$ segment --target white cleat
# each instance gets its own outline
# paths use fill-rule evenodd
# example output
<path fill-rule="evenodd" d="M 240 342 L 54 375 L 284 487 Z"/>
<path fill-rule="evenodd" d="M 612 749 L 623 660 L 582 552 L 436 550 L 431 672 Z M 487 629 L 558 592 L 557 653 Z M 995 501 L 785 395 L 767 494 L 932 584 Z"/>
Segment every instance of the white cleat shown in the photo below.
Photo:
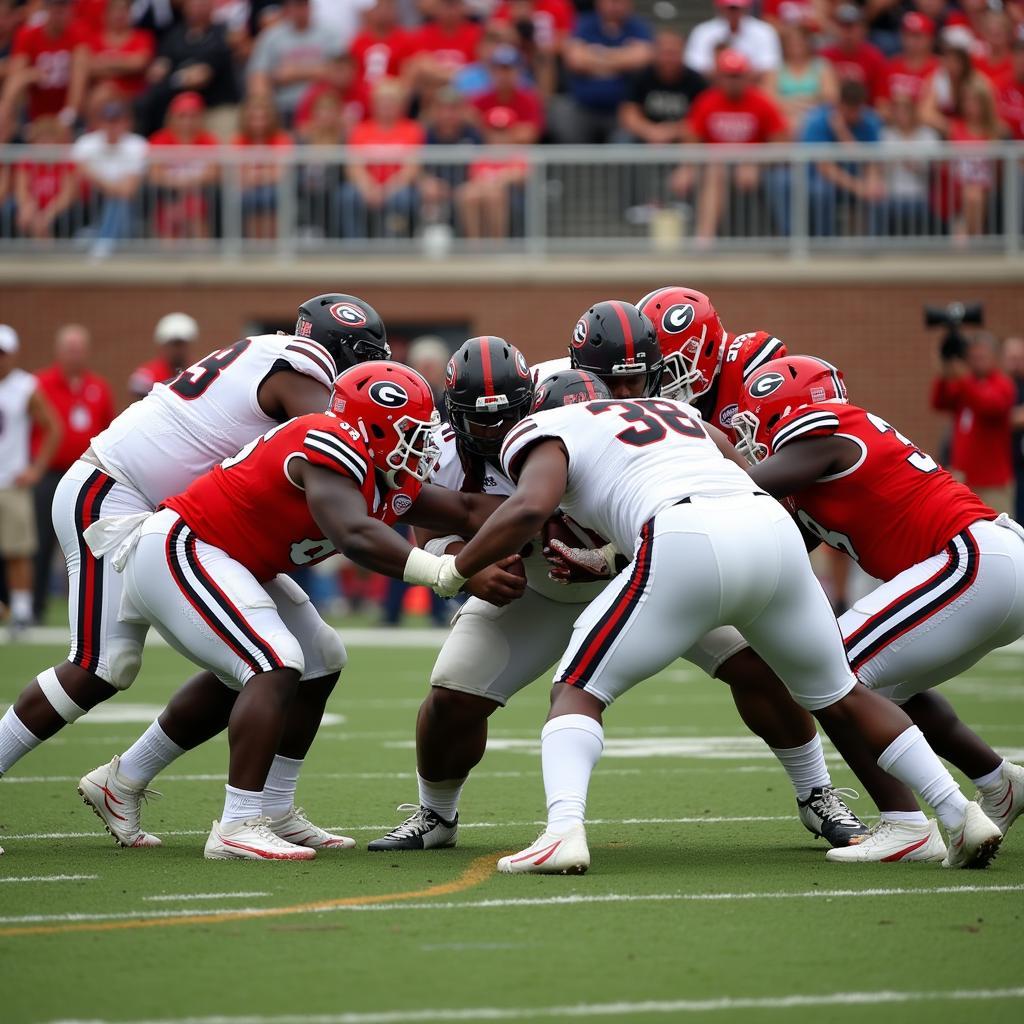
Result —
<path fill-rule="evenodd" d="M 141 801 L 161 794 L 141 786 L 132 785 L 119 774 L 119 756 L 115 756 L 108 764 L 98 767 L 79 780 L 78 792 L 84 801 L 102 821 L 106 829 L 120 846 L 128 848 L 158 847 L 162 844 L 159 838 L 141 830 Z"/>
<path fill-rule="evenodd" d="M 517 854 L 501 858 L 498 863 L 498 872 L 508 874 L 530 873 L 539 874 L 584 874 L 590 866 L 590 857 L 584 825 L 580 824 L 561 834 L 545 831 L 531 846 Z"/>
<path fill-rule="evenodd" d="M 1002 834 L 998 826 L 987 817 L 977 803 L 972 802 L 968 804 L 964 821 L 959 827 L 948 831 L 948 847 L 946 856 L 942 863 L 944 868 L 984 869 L 993 860 L 999 849 L 1002 839 Z"/>
<path fill-rule="evenodd" d="M 850 846 L 832 849 L 826 852 L 826 860 L 835 863 L 939 862 L 946 854 L 946 848 L 939 831 L 937 823 L 933 820 L 924 825 L 881 820 L 872 827 L 864 838 Z"/>
<path fill-rule="evenodd" d="M 325 849 L 350 849 L 355 847 L 355 840 L 345 836 L 331 834 L 313 823 L 305 816 L 304 808 L 293 808 L 281 818 L 269 820 L 269 827 L 279 838 L 292 844 L 316 850 Z"/>
<path fill-rule="evenodd" d="M 204 858 L 214 860 L 246 859 L 251 860 L 279 860 L 302 861 L 314 859 L 317 853 L 311 848 L 295 845 L 277 836 L 270 828 L 270 818 L 259 817 L 222 826 L 218 820 L 213 822 L 211 832 L 204 849 Z"/>
<path fill-rule="evenodd" d="M 1024 767 L 1004 760 L 1000 779 L 994 784 L 979 791 L 976 799 L 983 812 L 1000 830 L 1004 837 L 1014 822 L 1024 811 Z"/>

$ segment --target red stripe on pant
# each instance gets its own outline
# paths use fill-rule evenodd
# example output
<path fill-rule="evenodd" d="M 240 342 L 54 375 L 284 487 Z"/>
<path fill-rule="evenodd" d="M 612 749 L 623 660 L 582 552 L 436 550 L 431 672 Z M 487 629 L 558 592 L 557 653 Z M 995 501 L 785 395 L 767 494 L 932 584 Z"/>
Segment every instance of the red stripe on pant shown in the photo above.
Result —
<path fill-rule="evenodd" d="M 102 616 L 102 608 L 96 606 L 96 595 L 98 579 L 103 570 L 101 560 L 95 559 L 84 540 L 81 546 L 78 623 L 78 648 L 75 663 L 91 672 L 98 666 L 99 654 L 94 638 L 99 635 L 99 620 Z M 101 517 L 102 501 L 98 499 L 108 481 L 113 482 L 105 474 L 97 470 L 88 484 L 82 503 L 82 512 L 76 525 L 80 535 Z"/>

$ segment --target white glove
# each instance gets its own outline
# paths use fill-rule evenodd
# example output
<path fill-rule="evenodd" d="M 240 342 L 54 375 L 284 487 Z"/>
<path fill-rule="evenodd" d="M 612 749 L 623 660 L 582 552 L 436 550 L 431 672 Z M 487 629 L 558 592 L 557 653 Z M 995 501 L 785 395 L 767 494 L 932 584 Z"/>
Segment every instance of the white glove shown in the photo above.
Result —
<path fill-rule="evenodd" d="M 435 555 L 418 548 L 413 548 L 408 558 L 403 571 L 403 580 L 409 584 L 429 586 L 442 597 L 450 597 L 457 593 L 465 582 L 465 578 L 459 575 L 454 568 L 455 555 Z"/>
<path fill-rule="evenodd" d="M 438 573 L 437 581 L 432 588 L 439 596 L 447 598 L 453 596 L 461 590 L 466 581 L 466 577 L 461 576 L 455 568 L 456 555 L 444 555 L 441 560 L 442 564 Z"/>
<path fill-rule="evenodd" d="M 549 550 L 555 557 L 548 556 L 554 567 L 549 573 L 549 578 L 557 582 L 564 583 L 571 582 L 567 575 L 590 577 L 596 581 L 610 579 L 615 573 L 615 563 L 617 551 L 611 542 L 599 548 L 570 547 L 559 539 L 553 539 L 549 545 Z"/>

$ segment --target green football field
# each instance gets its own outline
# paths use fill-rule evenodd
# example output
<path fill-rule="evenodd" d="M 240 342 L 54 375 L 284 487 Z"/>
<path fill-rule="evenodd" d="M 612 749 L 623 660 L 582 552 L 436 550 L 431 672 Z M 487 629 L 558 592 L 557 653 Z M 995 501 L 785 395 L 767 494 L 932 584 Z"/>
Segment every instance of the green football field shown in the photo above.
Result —
<path fill-rule="evenodd" d="M 990 871 L 951 873 L 936 865 L 833 866 L 797 821 L 789 783 L 760 742 L 744 732 L 724 688 L 679 664 L 636 690 L 608 713 L 606 754 L 595 775 L 590 804 L 593 868 L 583 877 L 503 877 L 493 873 L 498 854 L 526 845 L 539 831 L 543 805 L 537 742 L 548 689 L 542 681 L 493 718 L 490 752 L 464 792 L 459 848 L 424 854 L 368 854 L 363 845 L 402 818 L 395 805 L 415 800 L 412 727 L 434 651 L 397 645 L 355 648 L 299 787 L 301 800 L 316 821 L 356 835 L 361 847 L 304 864 L 203 861 L 201 847 L 221 804 L 227 750 L 221 740 L 186 755 L 154 784 L 164 795 L 145 812 L 145 826 L 165 838 L 161 850 L 119 851 L 75 793 L 78 776 L 119 752 L 145 727 L 189 667 L 166 649 L 151 649 L 136 687 L 20 762 L 0 789 L 0 1012 L 2 1024 L 64 1020 L 357 1024 L 552 1019 L 765 1021 L 1019 1021 L 1024 1018 L 1024 825 L 1011 835 Z M 1005 651 L 945 688 L 968 721 L 1009 756 L 1024 756 L 1024 654 Z M 13 700 L 26 680 L 64 655 L 56 647 L 0 646 L 0 708 Z M 850 772 L 834 763 L 835 783 L 852 785 Z M 872 812 L 864 798 L 852 804 L 866 816 Z"/>

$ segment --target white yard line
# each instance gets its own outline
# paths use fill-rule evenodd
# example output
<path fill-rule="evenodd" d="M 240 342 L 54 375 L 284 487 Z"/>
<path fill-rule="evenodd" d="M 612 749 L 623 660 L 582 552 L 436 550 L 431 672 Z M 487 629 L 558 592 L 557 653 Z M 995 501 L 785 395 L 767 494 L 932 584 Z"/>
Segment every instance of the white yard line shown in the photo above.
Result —
<path fill-rule="evenodd" d="M 362 1013 L 356 1012 L 320 1015 L 313 1014 L 270 1016 L 223 1016 L 160 1018 L 122 1022 L 118 1024 L 426 1024 L 430 1022 L 526 1020 L 634 1015 L 695 1014 L 717 1011 L 770 1010 L 840 1006 L 864 1006 L 937 1002 L 935 1003 L 1024 999 L 1024 988 L 999 989 L 964 989 L 941 991 L 874 991 L 828 993 L 817 995 L 803 993 L 779 996 L 745 997 L 578 1004 L 569 1005 L 398 1010 Z M 99 1020 L 62 1020 L 53 1024 L 106 1024 Z"/>
<path fill-rule="evenodd" d="M 55 875 L 0 877 L 0 883 L 12 883 L 25 882 L 29 883 L 95 880 L 99 878 L 99 875 L 91 874 L 59 874 Z"/>
<path fill-rule="evenodd" d="M 1024 884 L 1016 885 L 991 885 L 940 886 L 934 888 L 816 889 L 792 892 L 663 893 L 657 894 L 616 893 L 480 900 L 460 902 L 380 903 L 350 904 L 325 908 L 308 912 L 320 914 L 342 912 L 390 912 L 494 909 L 641 902 L 655 903 L 784 900 L 806 899 L 811 900 L 857 898 L 891 898 L 899 896 L 943 896 L 992 892 L 1000 893 L 1024 891 Z M 101 914 L 22 915 L 0 918 L 0 925 L 37 924 L 171 918 L 185 916 L 216 916 L 222 914 L 257 915 L 265 913 L 267 908 L 249 907 L 221 907 L 207 910 L 137 911 Z"/>
<path fill-rule="evenodd" d="M 186 894 L 162 894 L 143 897 L 143 901 L 150 902 L 175 902 L 220 899 L 236 899 L 265 897 L 273 894 L 269 892 L 257 891 L 245 892 L 196 893 Z"/>

